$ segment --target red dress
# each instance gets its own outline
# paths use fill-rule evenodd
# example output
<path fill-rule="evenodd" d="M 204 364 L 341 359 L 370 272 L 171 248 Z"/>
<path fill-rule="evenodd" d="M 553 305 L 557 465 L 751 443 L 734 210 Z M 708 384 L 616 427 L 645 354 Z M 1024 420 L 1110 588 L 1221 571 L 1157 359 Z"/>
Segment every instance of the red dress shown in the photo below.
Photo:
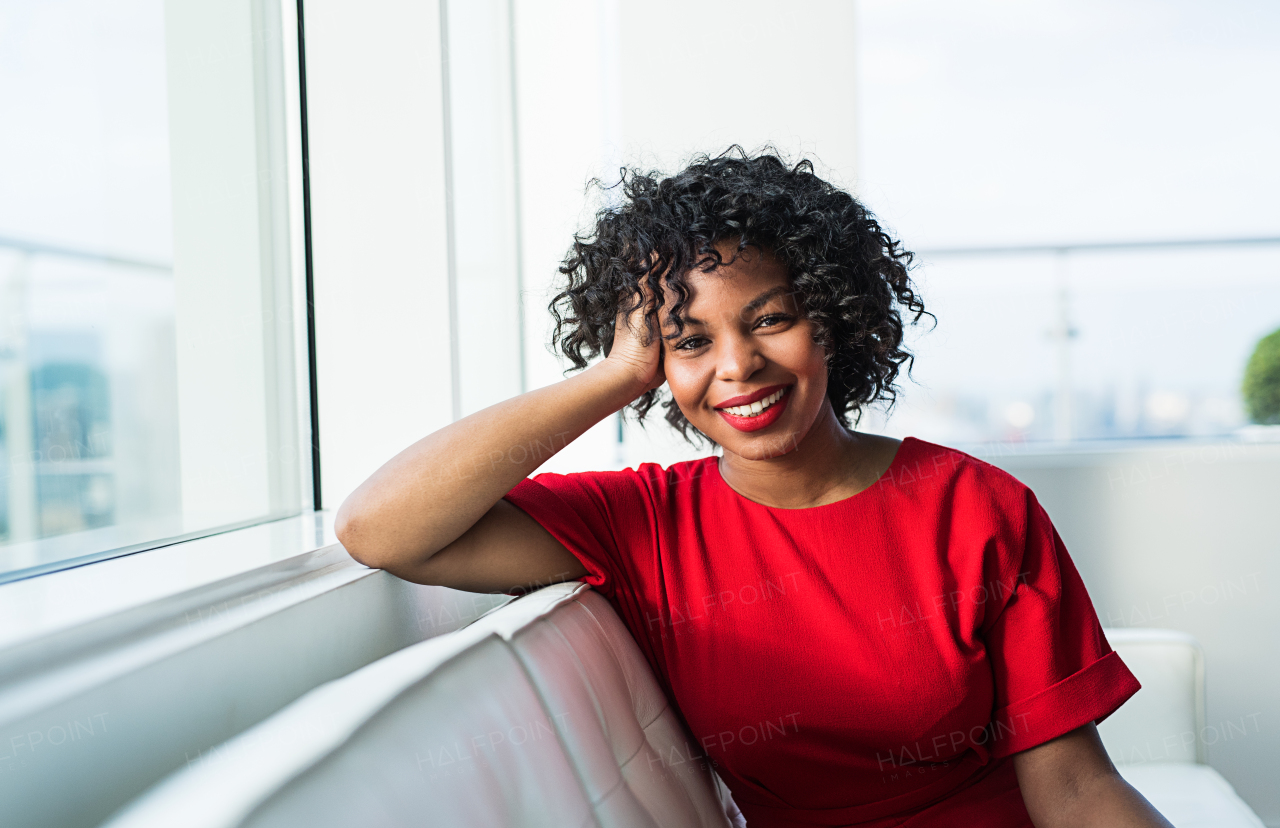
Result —
<path fill-rule="evenodd" d="M 848 499 L 808 509 L 768 508 L 737 493 L 721 478 L 715 456 L 662 468 L 656 463 L 616 472 L 546 473 L 522 481 L 506 496 L 578 556 L 590 574 L 584 579 L 613 604 L 753 828 L 804 826 L 1030 826 L 1010 756 L 1109 715 L 1140 687 L 1135 678 L 1108 645 L 1083 583 L 1053 526 L 1031 491 L 1007 473 L 963 453 L 908 437 L 876 485 Z"/>

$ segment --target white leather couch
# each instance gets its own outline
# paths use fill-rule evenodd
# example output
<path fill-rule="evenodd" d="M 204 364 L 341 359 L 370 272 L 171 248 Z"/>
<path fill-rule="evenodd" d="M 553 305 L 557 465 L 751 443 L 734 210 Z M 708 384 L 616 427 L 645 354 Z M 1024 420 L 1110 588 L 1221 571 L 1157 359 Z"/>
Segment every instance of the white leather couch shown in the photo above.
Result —
<path fill-rule="evenodd" d="M 1109 642 L 1142 684 L 1142 690 L 1099 726 L 1099 732 L 1111 758 L 1123 776 L 1178 828 L 1264 828 L 1261 820 L 1235 792 L 1231 785 L 1207 763 L 1206 736 L 1217 731 L 1206 727 L 1204 655 L 1195 639 L 1185 633 L 1160 629 L 1126 628 L 1106 630 Z"/>
<path fill-rule="evenodd" d="M 642 826 L 646 828 L 725 828 L 742 820 L 735 806 L 683 730 L 628 631 L 603 598 L 580 583 L 551 586 L 495 610 L 464 629 L 411 646 L 315 690 L 202 760 L 164 780 L 107 823 L 114 828 L 206 828 L 302 826 L 548 826 Z"/>
<path fill-rule="evenodd" d="M 348 826 L 641 826 L 645 828 L 727 828 L 744 824 L 730 796 L 676 719 L 633 639 L 603 598 L 579 583 L 551 586 L 494 610 L 467 628 L 406 648 L 316 690 L 154 787 L 107 823 L 111 828 L 262 828 Z M 1110 630 L 1109 638 L 1145 688 L 1101 726 L 1102 736 L 1122 773 L 1180 828 L 1262 826 L 1221 776 L 1204 764 L 1203 661 L 1194 640 L 1179 633 L 1151 630 Z"/>

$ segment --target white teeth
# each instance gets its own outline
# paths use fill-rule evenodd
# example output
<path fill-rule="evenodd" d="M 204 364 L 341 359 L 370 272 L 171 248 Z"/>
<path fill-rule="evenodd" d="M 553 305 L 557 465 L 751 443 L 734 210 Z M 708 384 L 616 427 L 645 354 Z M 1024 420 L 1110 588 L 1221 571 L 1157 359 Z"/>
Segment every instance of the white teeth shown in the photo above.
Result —
<path fill-rule="evenodd" d="M 776 402 L 782 397 L 786 389 L 782 388 L 763 399 L 753 403 L 745 405 L 722 409 L 735 416 L 746 417 L 756 416 Z"/>

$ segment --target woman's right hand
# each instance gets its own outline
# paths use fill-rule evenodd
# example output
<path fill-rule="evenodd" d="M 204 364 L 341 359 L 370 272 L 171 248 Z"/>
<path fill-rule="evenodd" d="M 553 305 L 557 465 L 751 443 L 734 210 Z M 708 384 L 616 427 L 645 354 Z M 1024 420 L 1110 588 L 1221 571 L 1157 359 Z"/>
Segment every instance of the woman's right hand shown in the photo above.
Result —
<path fill-rule="evenodd" d="M 654 327 L 645 317 L 645 311 L 654 304 L 653 290 L 642 281 L 640 285 L 643 301 L 629 316 L 621 309 L 616 317 L 614 338 L 605 360 L 605 364 L 612 364 L 634 376 L 638 384 L 637 396 L 662 385 L 666 380 L 663 362 L 663 342 Z"/>

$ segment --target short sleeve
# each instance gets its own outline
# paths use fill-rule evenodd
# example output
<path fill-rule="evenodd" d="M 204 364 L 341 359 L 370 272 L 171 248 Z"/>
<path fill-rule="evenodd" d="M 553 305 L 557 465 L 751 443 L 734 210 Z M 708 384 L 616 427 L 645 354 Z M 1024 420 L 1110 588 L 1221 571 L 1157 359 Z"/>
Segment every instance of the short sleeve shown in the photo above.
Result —
<path fill-rule="evenodd" d="M 529 515 L 578 558 L 589 573 L 583 580 L 608 598 L 613 599 L 619 582 L 629 583 L 629 562 L 623 554 L 643 547 L 642 517 L 646 510 L 646 500 L 641 482 L 631 469 L 621 472 L 545 473 L 520 481 L 504 498 Z"/>
<path fill-rule="evenodd" d="M 995 757 L 1007 756 L 1041 744 L 1091 722 L 1101 722 L 1141 688 L 1137 680 L 1108 643 L 1083 582 L 1054 526 L 1032 493 L 1027 489 L 1024 516 L 1024 541 L 1017 572 L 1011 575 L 1017 586 L 985 631 L 985 641 L 995 680 L 995 708 L 992 724 L 992 747 Z"/>

